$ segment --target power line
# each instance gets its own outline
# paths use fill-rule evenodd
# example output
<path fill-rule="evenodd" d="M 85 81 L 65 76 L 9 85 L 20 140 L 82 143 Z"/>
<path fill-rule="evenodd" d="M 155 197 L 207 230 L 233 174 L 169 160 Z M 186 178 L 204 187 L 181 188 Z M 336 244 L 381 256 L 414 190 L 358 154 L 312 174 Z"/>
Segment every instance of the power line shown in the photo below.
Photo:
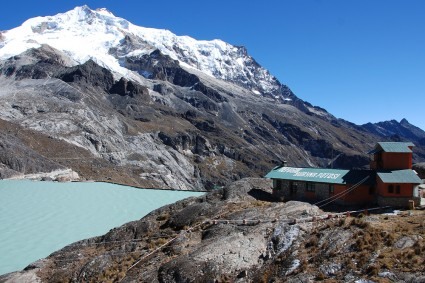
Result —
<path fill-rule="evenodd" d="M 327 205 L 346 195 L 357 188 L 367 180 L 369 179 L 369 176 L 366 176 L 366 177 L 348 189 L 334 195 L 326 199 L 314 203 L 314 205 L 322 204 L 319 206 L 319 208 Z M 326 202 L 327 203 L 323 204 L 320 203 Z"/>

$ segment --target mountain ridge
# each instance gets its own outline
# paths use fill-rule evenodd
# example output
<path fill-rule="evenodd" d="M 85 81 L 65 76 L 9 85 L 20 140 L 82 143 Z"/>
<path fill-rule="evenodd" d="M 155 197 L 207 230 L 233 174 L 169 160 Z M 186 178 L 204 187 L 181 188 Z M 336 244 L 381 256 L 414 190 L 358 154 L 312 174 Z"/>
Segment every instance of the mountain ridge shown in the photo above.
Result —
<path fill-rule="evenodd" d="M 188 36 L 177 36 L 167 30 L 160 30 L 136 26 L 121 18 L 117 17 L 103 9 L 92 10 L 87 6 L 77 7 L 70 11 L 53 16 L 33 18 L 24 22 L 21 26 L 4 33 L 5 41 L 4 47 L 0 51 L 0 58 L 4 59 L 18 54 L 31 47 L 37 47 L 41 44 L 48 44 L 55 48 L 69 52 L 72 56 L 80 64 L 91 58 L 99 64 L 124 75 L 127 71 L 121 68 L 116 60 L 126 56 L 137 57 L 151 53 L 156 49 L 178 61 L 186 67 L 197 69 L 213 77 L 236 82 L 243 81 L 245 85 L 252 84 L 253 79 L 260 81 L 254 85 L 264 88 L 260 90 L 252 89 L 255 93 L 262 91 L 270 95 L 276 93 L 280 86 L 278 80 L 262 67 L 249 55 L 244 47 L 236 47 L 217 39 L 210 41 L 198 41 Z M 116 50 L 117 59 L 104 54 L 110 53 L 110 49 Z M 90 49 L 91 55 L 87 56 L 86 49 Z M 60 38 L 55 34 L 61 31 Z M 127 49 L 129 44 L 133 45 L 131 49 Z M 29 37 L 34 39 L 25 40 Z M 103 53 L 98 55 L 97 51 Z M 85 50 L 81 50 L 84 45 Z"/>
<path fill-rule="evenodd" d="M 170 31 L 160 31 L 138 27 L 104 10 L 94 11 L 86 7 L 78 7 L 69 12 L 49 17 L 40 17 L 26 21 L 22 26 L 4 33 L 3 45 L 0 49 L 0 82 L 3 86 L 0 92 L 4 104 L 0 105 L 0 118 L 24 128 L 34 130 L 54 139 L 82 148 L 91 154 L 93 160 L 102 159 L 109 165 L 99 161 L 100 174 L 82 163 L 62 163 L 77 171 L 81 179 L 124 181 L 113 172 L 112 166 L 129 172 L 128 185 L 198 190 L 215 188 L 244 177 L 263 175 L 285 159 L 292 166 L 305 166 L 366 167 L 369 161 L 367 153 L 377 141 L 394 138 L 376 133 L 364 126 L 359 126 L 335 117 L 322 108 L 314 106 L 300 99 L 249 56 L 244 48 L 232 46 L 220 41 L 201 41 L 195 44 L 193 38 L 173 36 Z M 214 74 L 216 63 L 226 58 L 230 60 L 224 69 L 229 76 L 223 79 L 220 74 Z M 425 160 L 425 152 L 420 148 L 414 151 L 414 160 Z M 22 173 L 23 166 L 9 165 L 9 169 Z M 3 153 L 3 160 L 13 160 L 7 151 Z M 153 44 L 149 38 L 162 38 L 160 42 Z M 235 76 L 232 68 L 239 68 L 241 75 Z M 139 30 L 150 30 L 143 37 Z M 198 69 L 188 64 L 197 64 L 201 65 Z M 208 65 L 208 73 L 200 67 Z M 61 146 L 52 143 L 53 150 Z M 206 64 L 207 57 L 215 57 Z"/>
<path fill-rule="evenodd" d="M 425 137 L 425 132 L 418 127 L 409 123 L 406 118 L 402 118 L 399 122 L 395 120 L 385 121 L 374 123 L 368 123 L 361 126 L 366 128 L 370 131 L 375 133 L 378 135 L 385 137 L 389 137 L 393 136 L 393 137 L 397 138 L 397 136 L 403 137 L 409 139 L 413 142 L 421 142 Z"/>

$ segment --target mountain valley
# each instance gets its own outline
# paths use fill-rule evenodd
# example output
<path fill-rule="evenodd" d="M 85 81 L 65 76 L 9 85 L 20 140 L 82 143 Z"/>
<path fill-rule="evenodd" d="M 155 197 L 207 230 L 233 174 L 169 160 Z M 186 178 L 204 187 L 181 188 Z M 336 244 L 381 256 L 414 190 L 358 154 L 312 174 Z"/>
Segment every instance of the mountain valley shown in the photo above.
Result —
<path fill-rule="evenodd" d="M 18 28 L 3 32 L 0 48 L 0 96 L 4 102 L 0 105 L 1 128 L 0 177 L 9 177 L 68 168 L 77 173 L 81 180 L 109 181 L 137 186 L 186 190 L 210 190 L 245 177 L 260 177 L 284 160 L 291 166 L 348 167 L 366 167 L 369 161 L 367 153 L 378 140 L 410 140 L 416 143 L 414 158 L 416 162 L 425 161 L 425 151 L 423 145 L 424 132 L 405 121 L 359 126 L 335 117 L 322 108 L 313 106 L 299 98 L 248 55 L 246 48 L 233 46 L 219 40 L 198 41 L 186 36 L 177 36 L 168 31 L 138 27 L 104 9 L 93 10 L 84 6 L 55 16 L 30 19 Z M 17 152 L 31 152 L 21 157 Z"/>

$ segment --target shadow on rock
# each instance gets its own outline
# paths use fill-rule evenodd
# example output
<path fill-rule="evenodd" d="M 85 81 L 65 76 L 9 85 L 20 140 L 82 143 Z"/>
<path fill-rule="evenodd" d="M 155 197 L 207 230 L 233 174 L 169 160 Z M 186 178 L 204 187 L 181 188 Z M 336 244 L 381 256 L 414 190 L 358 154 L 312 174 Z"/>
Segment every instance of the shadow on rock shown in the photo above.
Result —
<path fill-rule="evenodd" d="M 262 201 L 272 202 L 276 202 L 277 200 L 274 198 L 273 198 L 272 194 L 261 189 L 253 189 L 249 191 L 248 190 L 248 194 L 257 200 Z"/>

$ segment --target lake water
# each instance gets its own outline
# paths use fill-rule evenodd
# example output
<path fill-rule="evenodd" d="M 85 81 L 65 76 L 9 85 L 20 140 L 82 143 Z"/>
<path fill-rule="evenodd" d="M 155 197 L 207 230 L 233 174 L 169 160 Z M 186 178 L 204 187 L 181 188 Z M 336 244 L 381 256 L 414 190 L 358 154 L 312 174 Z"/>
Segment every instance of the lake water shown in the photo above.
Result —
<path fill-rule="evenodd" d="M 64 183 L 5 180 L 0 180 L 0 274 L 6 273 L 22 269 L 30 263 L 47 256 L 53 252 L 73 242 L 83 239 L 104 234 L 111 229 L 127 222 L 140 219 L 151 211 L 164 205 L 192 196 L 199 196 L 204 193 L 194 192 L 139 189 L 104 183 Z"/>

